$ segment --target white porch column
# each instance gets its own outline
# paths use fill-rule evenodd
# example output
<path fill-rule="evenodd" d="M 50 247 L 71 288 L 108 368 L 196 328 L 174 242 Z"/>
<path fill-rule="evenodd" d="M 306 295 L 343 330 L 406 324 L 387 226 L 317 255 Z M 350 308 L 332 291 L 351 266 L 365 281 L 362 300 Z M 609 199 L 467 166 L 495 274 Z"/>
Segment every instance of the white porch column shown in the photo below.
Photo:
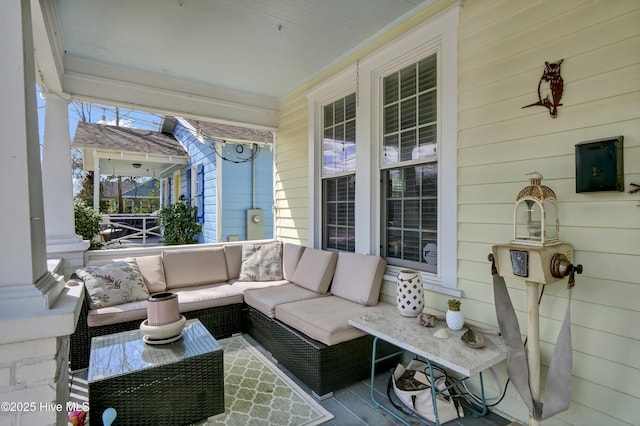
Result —
<path fill-rule="evenodd" d="M 46 425 L 65 424 L 66 412 L 50 410 L 51 404 L 66 404 L 68 397 L 68 348 L 69 336 L 75 328 L 82 296 L 82 286 L 65 287 L 63 277 L 49 273 L 46 256 L 45 229 L 36 104 L 34 55 L 30 0 L 5 0 L 0 3 L 0 26 L 3 32 L 0 42 L 3 58 L 0 62 L 0 79 L 3 83 L 3 92 L 0 98 L 0 128 L 4 129 L 0 137 L 0 191 L 3 201 L 0 217 L 0 337 L 0 402 L 32 402 L 34 411 L 0 410 L 0 424 L 4 426 L 32 424 Z"/>
<path fill-rule="evenodd" d="M 63 258 L 62 272 L 67 277 L 83 264 L 83 253 L 89 246 L 89 241 L 83 241 L 81 237 L 75 234 L 75 224 L 73 206 L 73 191 L 71 157 L 67 101 L 57 94 L 49 93 L 46 97 L 46 106 L 42 162 L 44 213 L 45 213 L 47 254 L 48 258 Z"/>

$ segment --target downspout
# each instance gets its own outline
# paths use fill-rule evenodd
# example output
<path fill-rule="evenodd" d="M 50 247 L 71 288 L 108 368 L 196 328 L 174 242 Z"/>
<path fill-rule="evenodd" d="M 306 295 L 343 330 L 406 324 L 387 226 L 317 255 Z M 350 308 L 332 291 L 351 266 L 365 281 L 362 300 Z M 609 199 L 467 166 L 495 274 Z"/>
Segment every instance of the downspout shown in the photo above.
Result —
<path fill-rule="evenodd" d="M 99 162 L 99 158 L 96 150 L 95 149 L 93 154 L 94 166 L 94 171 L 93 182 L 94 186 L 93 191 L 93 203 L 94 209 L 96 213 L 100 213 L 99 207 L 100 193 L 100 177 Z"/>
<path fill-rule="evenodd" d="M 252 158 L 251 162 L 252 166 L 252 209 L 256 209 L 257 207 L 257 203 L 256 198 L 257 200 L 256 189 L 256 157 L 255 159 L 254 154 L 252 151 Z M 252 150 L 257 150 L 258 148 L 256 144 L 252 144 Z"/>
<path fill-rule="evenodd" d="M 222 242 L 222 179 L 222 160 L 219 155 L 215 155 L 216 163 L 216 183 L 215 187 L 216 197 L 216 242 Z M 214 140 L 212 143 L 217 144 L 218 142 Z"/>

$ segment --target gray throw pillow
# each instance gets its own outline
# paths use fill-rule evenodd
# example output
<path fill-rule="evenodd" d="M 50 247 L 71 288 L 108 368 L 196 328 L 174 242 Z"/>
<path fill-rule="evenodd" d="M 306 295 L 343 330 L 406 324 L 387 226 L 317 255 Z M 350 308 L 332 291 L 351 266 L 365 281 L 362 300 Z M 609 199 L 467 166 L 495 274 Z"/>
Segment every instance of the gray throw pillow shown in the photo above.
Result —
<path fill-rule="evenodd" d="M 282 266 L 282 245 L 280 241 L 260 244 L 248 243 L 243 244 L 242 251 L 242 262 L 239 277 L 239 281 L 274 281 L 283 279 Z"/>
<path fill-rule="evenodd" d="M 132 261 L 118 261 L 100 266 L 89 266 L 77 270 L 76 273 L 85 283 L 85 289 L 89 297 L 89 309 L 96 309 L 135 301 L 146 300 L 149 296 L 143 277 L 136 262 Z"/>

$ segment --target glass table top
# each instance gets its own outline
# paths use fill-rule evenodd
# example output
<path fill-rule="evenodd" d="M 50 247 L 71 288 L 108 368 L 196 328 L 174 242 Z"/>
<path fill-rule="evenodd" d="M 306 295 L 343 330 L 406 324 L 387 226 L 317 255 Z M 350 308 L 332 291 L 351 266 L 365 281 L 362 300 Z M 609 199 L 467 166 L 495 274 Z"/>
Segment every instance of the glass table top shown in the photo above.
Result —
<path fill-rule="evenodd" d="M 142 333 L 139 329 L 92 338 L 88 376 L 89 383 L 146 369 L 160 366 L 223 349 L 198 319 L 187 321 L 182 332 L 182 338 L 172 343 L 161 345 L 150 345 L 144 342 Z"/>

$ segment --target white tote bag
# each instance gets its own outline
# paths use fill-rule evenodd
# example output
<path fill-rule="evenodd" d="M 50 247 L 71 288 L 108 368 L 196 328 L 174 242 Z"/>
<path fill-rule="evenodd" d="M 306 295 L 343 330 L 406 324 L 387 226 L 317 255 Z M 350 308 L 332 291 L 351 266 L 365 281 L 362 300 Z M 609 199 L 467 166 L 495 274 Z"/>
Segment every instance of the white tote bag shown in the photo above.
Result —
<path fill-rule="evenodd" d="M 436 421 L 435 417 L 428 366 L 425 362 L 413 359 L 406 367 L 399 363 L 394 371 L 391 380 L 395 396 L 397 397 L 411 414 L 416 414 L 432 422 Z M 436 399 L 440 424 L 456 419 L 460 417 L 455 403 L 448 390 L 441 394 L 437 394 Z M 433 369 L 436 390 L 442 390 L 446 388 L 446 375 L 437 369 Z"/>

